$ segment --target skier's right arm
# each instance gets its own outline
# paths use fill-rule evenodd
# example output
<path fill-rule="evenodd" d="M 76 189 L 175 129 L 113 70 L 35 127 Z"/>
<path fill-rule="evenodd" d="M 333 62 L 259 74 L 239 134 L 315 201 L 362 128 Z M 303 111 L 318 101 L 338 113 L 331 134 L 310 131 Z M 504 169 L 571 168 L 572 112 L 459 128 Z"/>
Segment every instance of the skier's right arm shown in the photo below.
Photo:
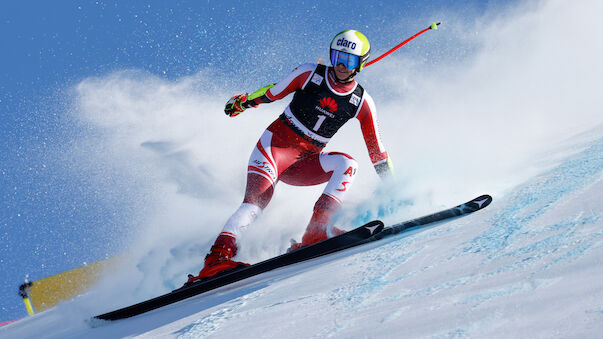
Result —
<path fill-rule="evenodd" d="M 253 93 L 249 94 L 239 94 L 234 96 L 226 103 L 224 111 L 228 116 L 233 117 L 238 115 L 248 108 L 257 106 L 261 103 L 273 102 L 266 98 L 266 93 L 274 84 L 269 85 L 259 89 Z"/>
<path fill-rule="evenodd" d="M 265 86 L 250 94 L 241 94 L 233 96 L 227 103 L 225 109 L 225 113 L 233 118 L 238 115 L 248 108 L 252 107 L 256 107 L 260 104 L 265 103 L 269 103 L 283 98 L 294 91 L 302 89 L 307 82 L 309 77 L 316 68 L 316 64 L 302 64 L 294 70 L 284 79 L 275 84 Z"/>

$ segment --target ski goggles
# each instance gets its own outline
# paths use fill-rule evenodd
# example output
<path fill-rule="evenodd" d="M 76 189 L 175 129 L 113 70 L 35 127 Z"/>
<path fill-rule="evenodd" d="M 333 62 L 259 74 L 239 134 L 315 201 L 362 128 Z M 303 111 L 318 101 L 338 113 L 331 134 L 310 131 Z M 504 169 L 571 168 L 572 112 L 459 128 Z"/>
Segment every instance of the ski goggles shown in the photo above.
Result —
<path fill-rule="evenodd" d="M 360 57 L 356 55 L 336 50 L 331 50 L 330 59 L 331 63 L 334 67 L 342 63 L 348 70 L 354 70 L 359 66 L 360 62 Z"/>

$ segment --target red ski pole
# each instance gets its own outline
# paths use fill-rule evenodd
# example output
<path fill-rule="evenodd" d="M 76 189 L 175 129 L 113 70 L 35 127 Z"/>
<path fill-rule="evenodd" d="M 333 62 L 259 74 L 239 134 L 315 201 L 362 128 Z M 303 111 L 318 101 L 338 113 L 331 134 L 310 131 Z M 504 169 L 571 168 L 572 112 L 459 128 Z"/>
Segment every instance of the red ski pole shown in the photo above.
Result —
<path fill-rule="evenodd" d="M 364 67 L 366 67 L 382 59 L 398 49 L 404 45 L 418 36 L 429 30 L 434 29 L 434 30 L 438 28 L 438 25 L 442 24 L 440 23 L 436 23 L 434 22 L 428 27 L 422 30 L 404 41 L 387 52 L 375 59 L 368 62 L 367 63 Z"/>

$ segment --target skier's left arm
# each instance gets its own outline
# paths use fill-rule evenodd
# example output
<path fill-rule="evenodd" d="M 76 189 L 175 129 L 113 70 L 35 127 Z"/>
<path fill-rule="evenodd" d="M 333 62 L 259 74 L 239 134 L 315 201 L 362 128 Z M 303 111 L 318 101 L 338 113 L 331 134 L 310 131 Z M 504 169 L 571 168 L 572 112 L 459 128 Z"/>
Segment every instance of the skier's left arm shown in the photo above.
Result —
<path fill-rule="evenodd" d="M 372 98 L 365 92 L 362 102 L 356 117 L 359 121 L 361 126 L 361 130 L 368 150 L 371 162 L 372 162 L 378 175 L 383 179 L 393 176 L 394 171 L 393 164 L 385 149 L 380 137 L 376 114 L 376 108 Z"/>

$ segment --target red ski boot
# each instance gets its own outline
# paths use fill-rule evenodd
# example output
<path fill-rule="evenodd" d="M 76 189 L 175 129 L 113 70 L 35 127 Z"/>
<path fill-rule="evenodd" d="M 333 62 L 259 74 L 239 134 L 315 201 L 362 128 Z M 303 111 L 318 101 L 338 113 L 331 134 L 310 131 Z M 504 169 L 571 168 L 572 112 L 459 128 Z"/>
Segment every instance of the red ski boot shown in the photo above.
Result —
<path fill-rule="evenodd" d="M 209 253 L 206 255 L 204 266 L 198 276 L 190 276 L 188 281 L 189 283 L 200 279 L 213 277 L 223 271 L 239 267 L 249 266 L 249 264 L 235 261 L 229 259 L 235 256 L 237 251 L 236 240 L 234 237 L 228 234 L 222 233 L 217 238 Z"/>
<path fill-rule="evenodd" d="M 288 252 L 312 244 L 325 240 L 333 236 L 339 235 L 346 232 L 333 226 L 329 226 L 329 222 L 336 209 L 334 206 L 325 205 L 325 200 L 328 196 L 322 195 L 316 205 L 318 207 L 328 207 L 326 208 L 315 208 L 311 219 L 302 238 L 301 244 L 292 240 L 291 246 L 288 250 Z M 333 199 L 329 198 L 327 201 Z"/>

